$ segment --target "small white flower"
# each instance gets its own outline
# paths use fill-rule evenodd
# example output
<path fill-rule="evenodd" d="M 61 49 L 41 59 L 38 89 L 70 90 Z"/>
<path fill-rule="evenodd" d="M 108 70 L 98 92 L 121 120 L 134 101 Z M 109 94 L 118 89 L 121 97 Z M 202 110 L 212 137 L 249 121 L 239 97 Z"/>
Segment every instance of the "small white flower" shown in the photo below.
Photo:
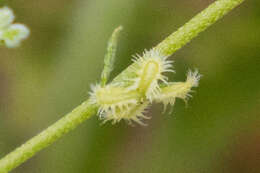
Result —
<path fill-rule="evenodd" d="M 7 28 L 3 30 L 0 33 L 0 37 L 5 43 L 7 47 L 12 48 L 19 46 L 20 42 L 29 36 L 30 31 L 29 30 L 25 25 L 21 24 L 12 24 Z"/>
<path fill-rule="evenodd" d="M 20 42 L 26 38 L 28 37 L 30 31 L 29 30 L 25 25 L 21 24 L 12 24 L 15 18 L 15 17 L 12 10 L 11 9 L 7 7 L 2 7 L 4 8 L 0 8 L 0 42 L 5 44 L 7 47 L 12 48 L 19 46 Z"/>
<path fill-rule="evenodd" d="M 14 21 L 15 17 L 12 10 L 11 9 L 7 7 L 2 7 L 4 8 L 0 8 L 0 27 L 1 29 L 7 27 Z"/>

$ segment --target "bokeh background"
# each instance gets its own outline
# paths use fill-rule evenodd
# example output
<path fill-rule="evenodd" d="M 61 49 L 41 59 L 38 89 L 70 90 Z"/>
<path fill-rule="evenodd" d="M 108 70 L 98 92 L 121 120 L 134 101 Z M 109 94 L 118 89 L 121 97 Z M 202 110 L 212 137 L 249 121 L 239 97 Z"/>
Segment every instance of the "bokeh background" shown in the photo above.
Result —
<path fill-rule="evenodd" d="M 101 126 L 100 122 L 96 116 L 85 122 L 73 131 L 13 171 L 15 173 L 174 173 L 260 173 L 260 23 L 260 0 L 247 0 L 243 5 L 233 11 L 171 57 L 175 62 L 176 75 L 170 76 L 171 80 L 181 81 L 185 79 L 185 74 L 188 69 L 198 68 L 203 75 L 199 86 L 186 107 L 182 100 L 177 101 L 172 114 L 162 114 L 162 105 L 153 105 L 148 113 L 152 118 L 146 127 L 139 126 L 131 127 L 124 122 L 114 125 L 108 123 Z M 0 2 L 14 9 L 16 16 L 16 21 L 27 24 L 31 30 L 30 38 L 23 42 L 22 46 L 16 49 L 0 48 L 0 158 L 53 123 L 82 102 L 87 99 L 90 84 L 98 81 L 102 68 L 107 41 L 115 27 L 123 25 L 124 29 L 120 37 L 114 76 L 128 66 L 131 62 L 131 55 L 138 53 L 155 45 L 211 3 L 213 0 L 90 0 L 48 0 L 42 1 L 28 0 L 24 1 L 11 0 Z"/>

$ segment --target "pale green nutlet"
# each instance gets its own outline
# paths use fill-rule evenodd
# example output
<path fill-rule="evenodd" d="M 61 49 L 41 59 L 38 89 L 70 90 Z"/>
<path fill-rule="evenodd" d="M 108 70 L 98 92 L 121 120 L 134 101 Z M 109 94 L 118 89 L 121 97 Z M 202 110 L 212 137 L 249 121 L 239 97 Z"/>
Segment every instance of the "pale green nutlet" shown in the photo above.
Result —
<path fill-rule="evenodd" d="M 159 83 L 160 82 L 167 84 L 168 82 L 167 83 L 168 78 L 165 76 L 165 72 L 174 72 L 172 69 L 172 61 L 168 60 L 167 61 L 168 56 L 163 56 L 160 52 L 153 49 L 152 50 L 144 52 L 143 56 L 141 56 L 137 55 L 133 61 L 134 61 L 134 65 L 132 69 L 132 73 L 135 73 L 136 78 L 135 76 L 133 79 L 129 79 L 134 82 L 132 86 L 130 86 L 131 89 L 135 89 L 139 92 L 147 99 L 151 102 L 152 102 L 153 98 L 154 98 L 160 94 L 160 90 Z"/>
<path fill-rule="evenodd" d="M 90 93 L 92 102 L 97 104 L 100 108 L 99 109 L 99 114 L 101 114 L 104 112 L 110 111 L 113 113 L 115 113 L 117 109 L 123 110 L 128 110 L 129 106 L 130 105 L 134 104 L 138 104 L 138 99 L 140 98 L 140 94 L 136 91 L 132 90 L 130 91 L 124 88 L 116 86 L 108 85 L 102 87 L 99 85 L 97 85 L 92 87 L 92 92 Z"/>
<path fill-rule="evenodd" d="M 174 105 L 176 98 L 180 98 L 184 100 L 185 101 L 192 95 L 188 94 L 192 91 L 192 87 L 197 87 L 201 76 L 198 72 L 198 70 L 196 70 L 193 72 L 189 70 L 187 74 L 187 78 L 185 82 L 177 82 L 169 83 L 169 85 L 161 88 L 161 93 L 154 99 L 158 102 L 162 102 L 166 108 L 167 104 Z"/>

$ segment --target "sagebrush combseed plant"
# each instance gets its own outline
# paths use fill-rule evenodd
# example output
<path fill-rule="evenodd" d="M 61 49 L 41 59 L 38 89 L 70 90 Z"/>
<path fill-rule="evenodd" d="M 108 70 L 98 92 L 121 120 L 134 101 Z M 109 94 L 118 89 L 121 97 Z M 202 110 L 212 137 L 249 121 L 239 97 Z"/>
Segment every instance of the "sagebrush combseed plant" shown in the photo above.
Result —
<path fill-rule="evenodd" d="M 133 64 L 131 67 L 131 72 L 133 75 L 124 80 L 129 82 L 128 86 L 121 86 L 121 83 L 114 82 L 114 83 L 103 86 L 103 87 L 99 84 L 93 87 L 92 90 L 90 99 L 93 104 L 99 105 L 98 116 L 105 121 L 112 120 L 113 124 L 121 120 L 125 120 L 130 123 L 133 121 L 143 125 L 142 119 L 148 119 L 143 113 L 147 108 L 151 104 L 155 101 L 164 103 L 166 106 L 169 102 L 172 106 L 177 97 L 187 100 L 192 87 L 197 87 L 201 75 L 196 70 L 193 74 L 190 70 L 188 73 L 186 82 L 181 82 L 169 83 L 165 72 L 174 72 L 173 70 L 172 61 L 168 60 L 168 57 L 161 54 L 158 50 L 152 49 L 152 50 L 144 52 L 142 56 L 138 55 L 134 57 Z M 163 87 L 159 86 L 163 85 Z"/>
<path fill-rule="evenodd" d="M 135 122 L 144 125 L 143 119 L 150 119 L 144 114 L 152 103 L 157 102 L 162 103 L 166 106 L 175 104 L 176 98 L 180 98 L 186 101 L 190 96 L 193 87 L 197 87 L 201 76 L 197 70 L 193 71 L 188 71 L 186 81 L 182 82 L 177 82 L 169 81 L 166 74 L 174 72 L 172 61 L 168 58 L 176 51 L 189 42 L 200 33 L 217 21 L 234 8 L 245 0 L 217 0 L 207 8 L 193 18 L 156 46 L 140 55 L 135 56 L 133 60 L 133 64 L 128 67 L 119 75 L 109 82 L 109 77 L 114 65 L 117 45 L 118 35 L 122 29 L 122 27 L 117 28 L 112 35 L 108 43 L 107 53 L 104 59 L 104 68 L 102 73 L 100 82 L 93 86 L 90 94 L 90 98 L 52 125 L 10 153 L 0 160 L 0 173 L 6 173 L 18 166 L 41 150 L 48 146 L 93 115 L 98 115 L 104 122 L 111 121 L 114 123 L 124 120 L 130 123 Z M 0 40 L 8 47 L 14 47 L 19 45 L 20 41 L 27 37 L 29 33 L 28 28 L 20 24 L 13 24 L 14 17 L 12 11 L 6 7 L 0 8 Z"/>

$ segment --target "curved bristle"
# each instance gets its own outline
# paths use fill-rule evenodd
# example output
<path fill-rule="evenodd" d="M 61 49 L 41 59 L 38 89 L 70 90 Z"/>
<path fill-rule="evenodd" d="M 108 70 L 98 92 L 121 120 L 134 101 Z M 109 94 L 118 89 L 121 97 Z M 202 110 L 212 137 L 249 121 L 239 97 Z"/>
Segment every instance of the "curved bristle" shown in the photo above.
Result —
<path fill-rule="evenodd" d="M 141 121 L 144 119 L 148 119 L 150 118 L 144 115 L 145 111 L 148 106 L 148 102 L 146 102 L 140 105 L 133 105 L 135 104 L 130 105 L 128 109 L 121 109 L 123 110 L 116 109 L 116 111 L 115 112 L 109 111 L 105 112 L 105 114 L 103 117 L 99 117 L 105 121 L 103 122 L 112 121 L 112 125 L 114 123 L 120 122 L 122 120 L 126 120 L 128 123 L 135 122 L 141 125 L 145 125 L 146 124 Z"/>

